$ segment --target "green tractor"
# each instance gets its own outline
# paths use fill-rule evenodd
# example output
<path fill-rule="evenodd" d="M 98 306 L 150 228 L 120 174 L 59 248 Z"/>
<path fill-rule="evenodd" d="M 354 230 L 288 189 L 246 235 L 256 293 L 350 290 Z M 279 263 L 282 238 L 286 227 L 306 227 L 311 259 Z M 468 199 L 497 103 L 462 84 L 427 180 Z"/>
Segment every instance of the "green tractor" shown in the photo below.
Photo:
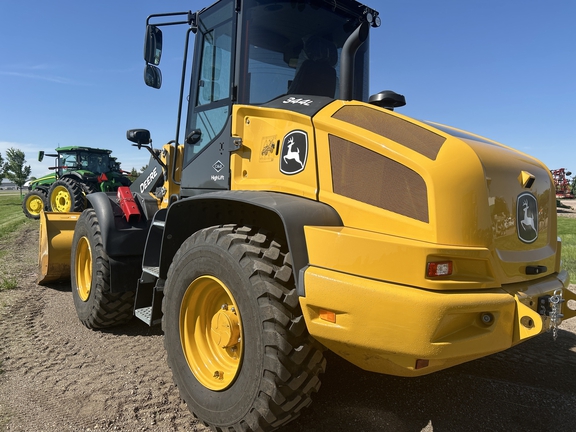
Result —
<path fill-rule="evenodd" d="M 131 182 L 123 173 L 115 157 L 110 156 L 111 150 L 100 149 L 85 147 L 72 146 L 56 148 L 56 154 L 45 154 L 40 150 L 38 160 L 42 161 L 44 156 L 55 157 L 55 166 L 49 168 L 53 173 L 46 175 L 27 184 L 29 192 L 25 195 L 22 205 L 24 214 L 30 219 L 39 219 L 41 210 L 57 212 L 81 212 L 85 207 L 86 195 L 93 192 L 115 192 L 119 186 L 130 186 Z"/>

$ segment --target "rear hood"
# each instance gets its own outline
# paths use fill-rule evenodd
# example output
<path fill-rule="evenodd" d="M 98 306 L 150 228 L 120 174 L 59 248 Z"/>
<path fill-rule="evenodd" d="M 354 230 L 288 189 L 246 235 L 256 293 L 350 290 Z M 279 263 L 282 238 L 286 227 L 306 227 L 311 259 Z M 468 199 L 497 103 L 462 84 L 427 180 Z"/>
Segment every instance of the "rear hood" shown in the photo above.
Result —
<path fill-rule="evenodd" d="M 463 141 L 477 156 L 484 171 L 488 200 L 487 210 L 492 232 L 487 240 L 500 269 L 495 269 L 500 275 L 503 283 L 521 281 L 535 274 L 550 274 L 556 270 L 557 233 L 555 189 L 548 169 L 538 160 L 520 152 L 490 140 L 450 127 L 433 123 L 428 124 Z"/>

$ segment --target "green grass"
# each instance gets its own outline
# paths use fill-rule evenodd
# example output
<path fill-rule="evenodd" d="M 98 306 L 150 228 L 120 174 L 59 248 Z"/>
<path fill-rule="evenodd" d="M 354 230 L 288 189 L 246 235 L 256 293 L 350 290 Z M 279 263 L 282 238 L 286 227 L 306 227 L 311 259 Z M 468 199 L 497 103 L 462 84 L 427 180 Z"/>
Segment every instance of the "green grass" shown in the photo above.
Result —
<path fill-rule="evenodd" d="M 38 222 L 27 218 L 22 211 L 21 202 L 21 198 L 19 194 L 10 194 L 2 193 L 0 196 L 0 239 L 1 239 L 19 230 L 24 224 L 38 224 Z M 18 285 L 16 278 L 7 275 L 2 271 L 0 271 L 0 292 L 15 289 Z M 0 259 L 11 251 L 4 250 L 0 250 Z"/>
<path fill-rule="evenodd" d="M 19 193 L 16 195 L 0 194 L 0 238 L 1 238 L 15 231 L 25 223 L 34 223 L 34 221 L 27 219 L 23 212 L 21 207 L 22 201 Z"/>
<path fill-rule="evenodd" d="M 15 289 L 17 286 L 17 282 L 15 278 L 11 277 L 0 276 L 0 291 L 7 290 Z"/>
<path fill-rule="evenodd" d="M 558 217 L 558 235 L 562 240 L 562 267 L 569 272 L 571 282 L 576 284 L 576 218 Z"/>

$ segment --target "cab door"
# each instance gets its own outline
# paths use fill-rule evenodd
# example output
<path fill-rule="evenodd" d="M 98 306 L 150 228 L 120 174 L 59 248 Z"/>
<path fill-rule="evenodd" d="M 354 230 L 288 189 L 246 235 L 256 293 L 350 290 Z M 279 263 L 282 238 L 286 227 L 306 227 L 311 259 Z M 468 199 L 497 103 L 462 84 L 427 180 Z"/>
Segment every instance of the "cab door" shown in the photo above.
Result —
<path fill-rule="evenodd" d="M 201 12 L 198 17 L 198 30 L 195 40 L 194 56 L 185 140 L 184 165 L 181 188 L 183 196 L 191 196 L 213 190 L 229 189 L 230 172 L 229 167 L 230 155 L 229 150 L 231 138 L 230 129 L 232 101 L 232 84 L 234 57 L 236 18 L 233 0 L 223 0 Z"/>

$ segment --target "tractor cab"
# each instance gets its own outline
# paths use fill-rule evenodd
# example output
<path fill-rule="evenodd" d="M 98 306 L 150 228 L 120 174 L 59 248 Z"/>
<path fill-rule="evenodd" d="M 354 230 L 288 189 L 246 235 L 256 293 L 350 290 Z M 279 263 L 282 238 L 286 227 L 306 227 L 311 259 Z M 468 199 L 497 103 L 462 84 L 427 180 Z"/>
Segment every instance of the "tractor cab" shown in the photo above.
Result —
<path fill-rule="evenodd" d="M 111 171 L 119 171 L 117 163 L 110 156 L 111 151 L 107 150 L 73 146 L 71 147 L 61 147 L 56 149 L 57 154 L 45 154 L 42 150 L 39 154 L 38 160 L 41 162 L 45 156 L 55 157 L 55 166 L 48 168 L 56 171 L 59 178 L 71 172 L 78 171 L 84 171 L 97 174 L 105 173 Z"/>
<path fill-rule="evenodd" d="M 378 12 L 353 0 L 299 0 L 220 0 L 211 6 L 195 13 L 190 12 L 152 15 L 148 17 L 145 52 L 145 83 L 159 89 L 162 80 L 159 68 L 162 50 L 162 34 L 159 27 L 174 24 L 189 24 L 186 46 L 192 33 L 196 33 L 186 120 L 184 155 L 181 191 L 184 197 L 212 190 L 229 189 L 228 159 L 222 153 L 237 149 L 230 132 L 232 104 L 261 105 L 285 95 L 291 104 L 306 103 L 312 98 L 368 100 L 368 74 L 369 56 L 368 35 L 370 26 L 380 26 Z M 150 22 L 183 15 L 186 21 Z M 181 97 L 176 138 L 178 142 L 182 109 Z M 183 70 L 188 66 L 185 54 Z M 185 94 L 183 78 L 181 95 Z"/>

